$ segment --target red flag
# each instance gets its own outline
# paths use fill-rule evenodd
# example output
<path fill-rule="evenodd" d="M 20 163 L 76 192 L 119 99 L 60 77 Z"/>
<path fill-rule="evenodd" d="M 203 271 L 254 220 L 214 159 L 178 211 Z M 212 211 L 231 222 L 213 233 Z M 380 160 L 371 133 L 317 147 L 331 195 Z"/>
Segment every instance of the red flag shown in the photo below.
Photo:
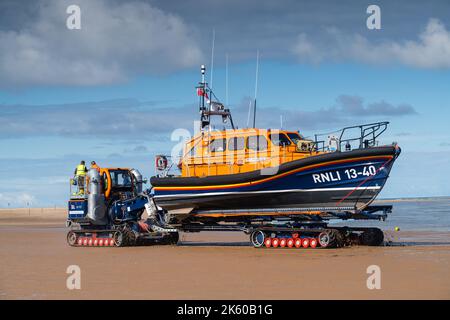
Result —
<path fill-rule="evenodd" d="M 203 96 L 208 99 L 208 95 L 207 92 L 204 91 L 203 88 L 197 88 L 197 95 L 199 96 Z"/>

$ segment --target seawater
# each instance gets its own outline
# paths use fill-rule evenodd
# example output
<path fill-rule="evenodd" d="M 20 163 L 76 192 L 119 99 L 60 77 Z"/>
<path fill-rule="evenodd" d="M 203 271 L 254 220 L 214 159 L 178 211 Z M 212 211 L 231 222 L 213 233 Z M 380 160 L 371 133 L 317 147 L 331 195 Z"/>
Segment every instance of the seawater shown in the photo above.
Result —
<path fill-rule="evenodd" d="M 429 231 L 450 232 L 450 197 L 440 198 L 411 199 L 399 199 L 385 200 L 373 203 L 382 205 L 387 204 L 393 205 L 392 213 L 390 213 L 385 221 L 369 220 L 352 220 L 333 222 L 330 223 L 335 225 L 378 227 L 383 230 L 392 230 L 397 227 L 404 231 Z"/>

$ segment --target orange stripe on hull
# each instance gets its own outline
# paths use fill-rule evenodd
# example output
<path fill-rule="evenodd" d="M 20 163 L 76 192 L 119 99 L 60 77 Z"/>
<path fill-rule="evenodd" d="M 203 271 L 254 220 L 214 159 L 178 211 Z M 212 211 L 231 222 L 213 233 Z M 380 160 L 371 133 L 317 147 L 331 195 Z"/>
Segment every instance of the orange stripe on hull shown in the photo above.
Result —
<path fill-rule="evenodd" d="M 278 212 L 266 213 L 268 212 L 262 213 L 253 213 L 255 212 L 250 213 L 246 212 L 239 213 L 221 214 L 223 213 L 211 214 L 190 214 L 190 216 L 203 217 L 212 217 L 217 218 L 221 217 L 240 216 L 271 216 L 278 215 L 276 216 L 283 215 L 319 215 L 323 213 L 320 211 L 309 211 L 303 212 L 293 211 L 291 212 Z"/>
<path fill-rule="evenodd" d="M 171 190 L 175 191 L 180 190 L 192 190 L 215 189 L 224 189 L 237 187 L 241 186 L 256 185 L 265 182 L 280 178 L 290 174 L 303 171 L 308 169 L 317 168 L 328 165 L 333 164 L 345 163 L 362 160 L 379 159 L 390 159 L 394 156 L 371 156 L 369 157 L 364 157 L 348 159 L 331 161 L 299 168 L 277 175 L 276 175 L 256 181 L 252 182 L 247 182 L 235 184 L 219 185 L 202 186 L 198 186 L 174 187 L 154 187 L 154 190 L 158 191 L 159 190 Z"/>

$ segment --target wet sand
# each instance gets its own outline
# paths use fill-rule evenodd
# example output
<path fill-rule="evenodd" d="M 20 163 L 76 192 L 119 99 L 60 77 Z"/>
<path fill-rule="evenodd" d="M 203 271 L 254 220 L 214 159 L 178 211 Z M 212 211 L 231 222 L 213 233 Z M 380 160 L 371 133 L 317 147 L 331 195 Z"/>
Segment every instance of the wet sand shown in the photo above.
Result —
<path fill-rule="evenodd" d="M 450 234 L 425 232 L 387 232 L 387 238 L 393 241 L 393 246 L 383 247 L 356 247 L 337 249 L 255 249 L 251 247 L 245 234 L 235 232 L 182 234 L 181 245 L 122 248 L 71 248 L 65 242 L 65 209 L 17 209 L 0 211 L 0 299 L 271 299 L 450 299 Z M 67 290 L 66 285 L 66 270 L 69 265 L 78 265 L 81 269 L 81 290 Z M 381 290 L 369 290 L 366 285 L 367 275 L 366 270 L 369 265 L 378 265 L 381 269 Z"/>

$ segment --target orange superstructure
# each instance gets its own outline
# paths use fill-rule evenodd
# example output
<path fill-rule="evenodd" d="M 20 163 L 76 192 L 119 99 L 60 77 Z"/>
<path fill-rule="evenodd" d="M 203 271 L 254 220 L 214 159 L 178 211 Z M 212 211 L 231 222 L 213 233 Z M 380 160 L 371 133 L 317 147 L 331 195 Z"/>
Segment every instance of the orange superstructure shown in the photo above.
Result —
<path fill-rule="evenodd" d="M 202 132 L 186 143 L 183 152 L 183 156 L 181 161 L 182 177 L 199 177 L 242 173 L 252 171 L 259 169 L 275 167 L 283 163 L 319 154 L 315 149 L 313 141 L 305 139 L 299 132 L 274 129 L 260 129 L 249 128 L 245 129 L 234 129 L 218 131 Z"/>

